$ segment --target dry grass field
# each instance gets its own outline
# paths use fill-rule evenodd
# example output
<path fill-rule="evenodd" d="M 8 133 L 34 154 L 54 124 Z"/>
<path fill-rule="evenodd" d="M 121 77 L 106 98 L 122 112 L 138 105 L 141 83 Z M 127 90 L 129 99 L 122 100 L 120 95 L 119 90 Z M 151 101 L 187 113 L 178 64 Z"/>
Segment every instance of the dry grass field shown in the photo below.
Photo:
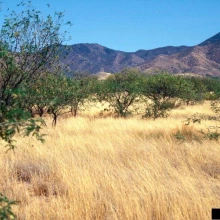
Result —
<path fill-rule="evenodd" d="M 17 137 L 17 150 L 5 153 L 4 143 L 0 141 L 0 191 L 12 199 L 20 201 L 19 205 L 13 208 L 19 219 L 41 220 L 88 220 L 92 219 L 105 220 L 143 220 L 207 220 L 211 219 L 211 208 L 220 206 L 220 143 L 216 141 L 204 140 L 198 130 L 205 125 L 193 125 L 185 126 L 182 121 L 196 112 L 207 114 L 212 114 L 209 103 L 203 105 L 185 106 L 173 111 L 168 119 L 148 120 L 143 120 L 139 117 L 120 119 L 110 117 L 104 118 L 95 117 L 97 113 L 94 108 L 91 112 L 82 112 L 78 118 L 68 117 L 58 119 L 57 128 L 52 128 L 50 123 L 43 129 L 43 133 L 47 134 L 44 145 L 37 141 L 33 137 L 25 138 Z M 185 137 L 184 141 L 175 137 L 178 132 Z"/>

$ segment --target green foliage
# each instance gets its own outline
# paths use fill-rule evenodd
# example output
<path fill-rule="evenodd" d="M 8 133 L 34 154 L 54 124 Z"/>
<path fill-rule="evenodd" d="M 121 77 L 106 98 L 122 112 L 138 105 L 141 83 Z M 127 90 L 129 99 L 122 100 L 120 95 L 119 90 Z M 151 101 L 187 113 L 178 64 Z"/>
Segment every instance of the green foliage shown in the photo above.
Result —
<path fill-rule="evenodd" d="M 141 75 L 138 71 L 131 69 L 127 69 L 119 73 L 115 74 L 102 81 L 99 81 L 97 86 L 96 89 L 96 95 L 99 101 L 105 101 L 109 103 L 109 107 L 114 109 L 114 113 L 115 113 L 120 117 L 126 117 L 132 113 L 131 109 L 130 111 L 130 106 L 136 101 L 140 92 Z"/>
<path fill-rule="evenodd" d="M 7 198 L 7 197 L 0 193 L 0 219 L 3 220 L 16 219 L 16 217 L 14 213 L 12 211 L 12 207 L 13 205 L 17 205 L 19 203 L 16 201 L 12 201 Z"/>
<path fill-rule="evenodd" d="M 206 100 L 216 100 L 219 98 L 220 88 L 220 80 L 219 78 L 201 77 L 186 77 L 186 80 L 193 84 L 194 95 L 193 99 L 195 100 L 193 101 L 201 101 L 205 99 Z"/>
<path fill-rule="evenodd" d="M 93 83 L 94 79 L 91 77 L 84 77 L 68 78 L 59 74 L 55 74 L 47 73 L 49 74 L 44 74 L 38 79 L 34 81 L 31 86 L 28 84 L 22 87 L 23 92 L 20 98 L 24 108 L 33 116 L 37 114 L 42 117 L 44 113 L 48 113 L 52 115 L 53 119 L 53 126 L 55 126 L 57 121 L 58 116 L 66 113 L 71 112 L 75 117 L 77 114 L 79 109 L 83 107 L 85 100 L 87 101 L 92 92 L 93 88 Z"/>
<path fill-rule="evenodd" d="M 34 120 L 30 118 L 30 114 L 23 107 L 23 105 L 20 99 L 22 95 L 22 90 L 19 88 L 15 89 L 11 89 L 6 91 L 11 95 L 10 102 L 6 103 L 6 101 L 2 100 L 0 104 L 0 137 L 8 143 L 6 146 L 10 149 L 14 149 L 15 147 L 15 142 L 13 139 L 16 133 L 19 133 L 23 135 L 23 136 L 27 136 L 31 134 L 34 136 L 36 136 L 39 140 L 43 141 L 43 135 L 40 135 L 39 131 L 40 133 L 41 125 L 45 122 L 42 120 Z"/>
<path fill-rule="evenodd" d="M 40 130 L 44 124 L 45 124 L 43 120 L 39 119 L 35 119 L 28 118 L 30 119 L 19 120 L 19 121 L 12 119 L 5 121 L 0 124 L 0 132 L 1 138 L 7 142 L 8 144 L 5 146 L 9 149 L 7 150 L 14 150 L 16 146 L 14 143 L 15 143 L 15 140 L 13 138 L 16 133 L 19 133 L 24 136 L 29 136 L 31 133 L 31 135 L 36 137 L 38 141 L 44 142 L 43 136 L 44 137 L 45 136 L 44 134 L 40 134 Z"/>
<path fill-rule="evenodd" d="M 185 93 L 187 94 L 186 101 L 194 101 L 198 102 L 199 101 L 203 101 L 204 99 L 204 95 L 207 90 L 207 88 L 205 84 L 204 79 L 200 77 L 185 77 L 186 82 L 191 85 L 191 90 L 189 95 L 189 93 Z"/>
<path fill-rule="evenodd" d="M 76 116 L 79 109 L 84 105 L 84 101 L 89 98 L 93 86 L 92 85 L 93 78 L 89 77 L 75 78 L 68 78 L 61 75 L 55 74 L 45 74 L 34 82 L 31 87 L 27 86 L 22 89 L 25 91 L 23 97 L 20 98 L 25 101 L 24 106 L 32 115 L 37 114 L 42 117 L 45 112 L 51 114 L 53 118 L 53 126 L 55 126 L 57 121 L 58 116 L 70 112 L 72 112 L 73 115 Z"/>
<path fill-rule="evenodd" d="M 179 130 L 174 134 L 174 138 L 175 137 L 177 141 L 184 142 L 186 139 L 187 138 L 183 135 L 185 134 L 182 134 Z"/>
<path fill-rule="evenodd" d="M 32 117 L 36 114 L 42 117 L 46 108 L 48 105 L 49 101 L 47 98 L 47 91 L 48 90 L 44 89 L 45 79 L 45 75 L 44 75 L 35 80 L 34 82 L 26 84 L 23 84 L 21 91 L 22 91 L 21 95 L 18 97 L 23 107 L 23 109 L 27 110 Z"/>
<path fill-rule="evenodd" d="M 26 2 L 28 3 L 22 2 L 17 6 L 24 9 L 20 12 L 13 11 L 8 15 L 6 17 L 0 31 L 0 137 L 8 143 L 7 147 L 10 149 L 15 149 L 14 138 L 15 134 L 19 133 L 25 136 L 34 135 L 38 140 L 43 141 L 43 135 L 39 134 L 43 120 L 39 119 L 32 119 L 30 114 L 27 110 L 25 101 L 28 99 L 21 99 L 26 96 L 24 88 L 25 86 L 30 88 L 32 82 L 40 77 L 42 73 L 49 69 L 57 69 L 56 61 L 57 57 L 56 54 L 58 47 L 65 38 L 65 33 L 62 35 L 60 31 L 63 21 L 63 13 L 55 13 L 55 18 L 49 15 L 45 20 L 42 16 L 41 13 L 33 8 L 30 1 Z M 0 194 L 0 219 L 15 219 L 15 216 L 11 210 L 11 206 L 17 203 L 14 201 L 9 201 L 8 198 Z"/>
<path fill-rule="evenodd" d="M 219 94 L 220 92 L 220 78 L 216 78 L 204 77 L 206 78 L 202 78 L 203 84 L 206 86 L 207 92 L 211 92 L 212 93 L 217 95 L 216 97 L 217 100 L 219 96 L 216 94 Z"/>
<path fill-rule="evenodd" d="M 72 115 L 77 116 L 78 110 L 83 108 L 82 107 L 84 106 L 85 100 L 89 101 L 89 97 L 92 95 L 94 88 L 95 78 L 89 77 L 78 77 L 80 78 L 75 78 L 71 79 L 69 87 L 70 94 L 71 94 L 69 99 L 70 101 L 71 110 Z"/>
<path fill-rule="evenodd" d="M 220 100 L 215 100 L 217 101 L 213 101 L 211 104 L 211 108 L 213 111 L 214 112 L 218 115 L 220 116 Z"/>
<path fill-rule="evenodd" d="M 216 122 L 220 122 L 220 101 L 218 100 L 215 101 L 211 103 L 211 108 L 216 115 L 216 116 L 203 115 L 198 113 L 194 114 L 193 116 L 189 118 L 185 121 L 186 125 L 188 125 L 191 123 L 196 124 L 194 123 L 199 123 L 199 124 L 203 121 L 212 121 L 213 123 L 214 124 L 210 126 L 206 126 L 206 128 L 207 129 L 199 131 L 203 134 L 204 139 L 205 138 L 211 140 L 218 140 L 220 136 L 220 126 L 216 125 Z"/>
<path fill-rule="evenodd" d="M 70 103 L 71 96 L 71 92 L 69 88 L 71 81 L 67 78 L 60 75 L 47 74 L 43 77 L 41 86 L 38 88 L 40 92 L 39 96 L 40 95 L 43 96 L 43 99 L 46 105 L 47 109 L 47 113 L 51 114 L 53 118 L 53 126 L 56 126 L 58 116 L 65 113 L 69 112 L 69 108 L 68 104 Z"/>
<path fill-rule="evenodd" d="M 164 118 L 169 116 L 168 111 L 169 111 L 174 108 L 175 108 L 175 100 L 160 100 L 157 99 L 153 100 L 153 103 L 147 104 L 146 111 L 144 115 L 143 114 L 143 118 L 152 118 L 156 119 L 157 118 L 162 117 Z"/>
<path fill-rule="evenodd" d="M 40 129 L 40 125 L 42 121 L 30 119 L 31 115 L 30 106 L 27 106 L 27 97 L 25 93 L 33 85 L 32 83 L 36 80 L 47 70 L 56 67 L 55 62 L 57 58 L 56 54 L 58 47 L 63 40 L 65 40 L 65 33 L 61 34 L 60 30 L 63 25 L 63 13 L 55 13 L 53 19 L 50 15 L 45 18 L 44 19 L 41 13 L 33 8 L 30 1 L 26 2 L 28 3 L 22 2 L 17 6 L 22 8 L 21 12 L 13 11 L 8 15 L 7 14 L 0 31 L 0 113 L 0 137 L 9 143 L 10 148 L 14 148 L 13 142 L 13 138 L 16 133 L 22 131 L 24 135 L 34 134 L 38 139 L 42 140 L 42 137 L 38 134 Z M 31 93 L 29 97 L 31 99 Z"/>
<path fill-rule="evenodd" d="M 220 136 L 220 132 L 219 129 L 220 127 L 215 126 L 211 126 L 209 127 L 208 127 L 206 131 L 201 130 L 203 131 L 200 132 L 204 135 L 204 138 L 211 140 L 216 140 L 216 141 L 218 140 Z"/>
<path fill-rule="evenodd" d="M 152 117 L 155 119 L 159 117 L 167 117 L 168 115 L 168 111 L 175 107 L 176 105 L 176 101 L 179 99 L 191 99 L 193 91 L 192 86 L 192 84 L 188 82 L 182 77 L 177 76 L 165 73 L 160 74 L 147 76 L 143 79 L 142 84 L 142 94 L 146 97 L 148 102 L 145 115 L 142 117 Z"/>
<path fill-rule="evenodd" d="M 200 124 L 203 118 L 204 120 L 205 118 L 205 116 L 199 113 L 195 113 L 197 114 L 191 115 L 193 116 L 188 118 L 184 121 L 186 125 L 189 125 L 191 123 L 195 124 L 196 123 Z"/>

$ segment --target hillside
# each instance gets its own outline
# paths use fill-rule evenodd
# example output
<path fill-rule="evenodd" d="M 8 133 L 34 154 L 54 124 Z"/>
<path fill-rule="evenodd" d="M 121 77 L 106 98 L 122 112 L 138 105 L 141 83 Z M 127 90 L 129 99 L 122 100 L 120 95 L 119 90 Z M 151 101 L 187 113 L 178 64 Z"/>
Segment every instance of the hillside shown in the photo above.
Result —
<path fill-rule="evenodd" d="M 203 75 L 220 76 L 220 32 L 214 36 L 197 45 L 191 47 L 185 46 L 181 46 L 177 47 L 171 46 L 164 47 L 151 50 L 139 50 L 135 52 L 126 52 L 114 50 L 97 44 L 77 44 L 69 46 L 60 46 L 60 51 L 61 55 L 66 47 L 68 51 L 64 58 L 59 59 L 61 63 L 69 65 L 71 71 L 78 72 L 96 73 L 101 71 L 113 73 L 120 71 L 125 68 L 129 68 L 134 67 L 146 72 L 155 72 L 159 70 L 166 70 L 172 73 L 193 73 Z"/>

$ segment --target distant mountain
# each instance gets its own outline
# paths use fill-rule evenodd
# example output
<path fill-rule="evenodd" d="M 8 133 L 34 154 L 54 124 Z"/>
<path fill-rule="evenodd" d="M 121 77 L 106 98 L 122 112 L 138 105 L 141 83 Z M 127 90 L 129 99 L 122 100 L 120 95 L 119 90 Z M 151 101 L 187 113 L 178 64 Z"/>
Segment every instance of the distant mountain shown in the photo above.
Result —
<path fill-rule="evenodd" d="M 201 46 L 206 46 L 212 44 L 219 44 L 220 42 L 220 31 L 219 33 L 210 38 L 206 40 L 200 44 L 198 45 Z"/>
<path fill-rule="evenodd" d="M 64 48 L 68 48 L 68 51 L 63 58 L 59 58 L 61 63 L 69 65 L 71 71 L 78 72 L 85 72 L 93 74 L 100 72 L 106 72 L 113 73 L 118 72 L 125 68 L 137 68 L 143 71 L 154 73 L 161 70 L 166 70 L 172 73 L 193 73 L 201 75 L 220 76 L 220 32 L 214 36 L 195 46 L 190 47 L 186 46 L 181 46 L 177 47 L 171 46 L 164 47 L 151 50 L 139 50 L 135 52 L 126 52 L 114 50 L 97 44 L 77 44 L 69 46 L 60 46 L 60 53 L 64 55 Z"/>

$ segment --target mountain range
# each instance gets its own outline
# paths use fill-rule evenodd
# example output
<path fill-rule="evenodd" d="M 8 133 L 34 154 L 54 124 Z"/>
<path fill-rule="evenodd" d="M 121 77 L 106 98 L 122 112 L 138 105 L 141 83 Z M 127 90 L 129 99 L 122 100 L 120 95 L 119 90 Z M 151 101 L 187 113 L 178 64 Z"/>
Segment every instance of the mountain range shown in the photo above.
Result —
<path fill-rule="evenodd" d="M 115 50 L 96 44 L 91 44 L 85 43 L 65 46 L 61 45 L 59 49 L 60 53 L 64 56 L 60 56 L 60 63 L 69 66 L 70 71 L 75 72 L 81 72 L 93 74 L 100 72 L 104 72 L 115 73 L 120 71 L 125 68 L 136 68 L 145 72 L 155 73 L 159 71 L 164 70 L 174 74 L 179 73 L 185 73 L 183 74 L 192 73 L 207 76 L 220 77 L 220 31 L 219 33 L 199 44 L 194 46 L 169 46 L 148 50 L 139 50 L 135 52 L 126 52 Z M 68 52 L 64 52 L 67 48 Z"/>

